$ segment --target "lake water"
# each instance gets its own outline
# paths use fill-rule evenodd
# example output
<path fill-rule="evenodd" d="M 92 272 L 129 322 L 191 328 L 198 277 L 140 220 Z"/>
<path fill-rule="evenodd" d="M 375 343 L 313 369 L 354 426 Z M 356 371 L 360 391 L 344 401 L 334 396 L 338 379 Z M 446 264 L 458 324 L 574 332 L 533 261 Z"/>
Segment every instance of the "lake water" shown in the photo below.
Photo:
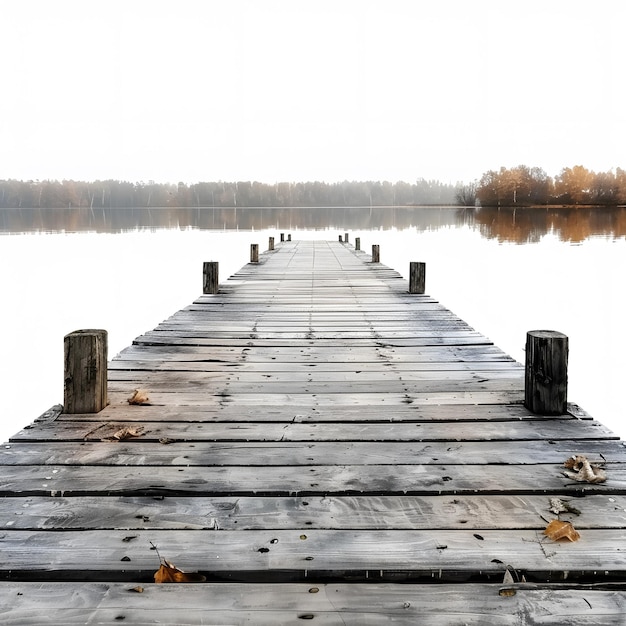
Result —
<path fill-rule="evenodd" d="M 623 282 L 626 271 L 626 209 L 499 210 L 442 208 L 383 208 L 357 207 L 337 209 L 121 209 L 108 211 L 27 209 L 0 210 L 1 322 L 0 385 L 2 400 L 0 440 L 5 440 L 63 398 L 63 336 L 79 328 L 106 328 L 109 332 L 109 354 L 111 358 L 135 338 L 192 301 L 202 292 L 202 261 L 219 261 L 221 283 L 248 261 L 251 242 L 266 250 L 269 236 L 291 233 L 293 239 L 334 239 L 349 231 L 351 244 L 360 235 L 362 249 L 370 252 L 372 244 L 380 244 L 381 262 L 407 275 L 410 260 L 427 262 L 426 291 L 523 364 L 526 331 L 539 328 L 558 330 L 570 336 L 569 397 L 626 440 L 626 422 L 622 413 L 621 385 L 626 381 L 626 343 L 622 323 L 626 309 Z"/>

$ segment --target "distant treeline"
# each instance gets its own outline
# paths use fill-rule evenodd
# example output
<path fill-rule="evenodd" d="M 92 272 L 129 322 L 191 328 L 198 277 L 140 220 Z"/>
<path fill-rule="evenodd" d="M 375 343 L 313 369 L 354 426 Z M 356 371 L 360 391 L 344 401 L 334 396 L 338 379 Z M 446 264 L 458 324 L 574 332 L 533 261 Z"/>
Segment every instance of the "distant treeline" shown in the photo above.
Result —
<path fill-rule="evenodd" d="M 167 184 L 152 182 L 140 182 L 136 183 L 114 180 L 87 182 L 69 180 L 57 181 L 34 181 L 0 180 L 0 208 L 77 208 L 204 207 L 377 206 L 441 205 L 456 204 L 460 186 L 421 179 L 414 183 L 396 182 L 362 182 L 346 181 L 338 183 L 313 182 L 268 184 L 259 182 L 211 182 Z"/>
<path fill-rule="evenodd" d="M 153 207 L 176 208 L 216 207 L 328 207 L 451 205 L 473 206 L 477 203 L 483 206 L 583 205 L 608 206 L 626 205 L 626 171 L 619 168 L 614 172 L 593 172 L 580 165 L 564 169 L 553 179 L 539 167 L 520 166 L 487 171 L 476 183 L 451 185 L 434 180 L 419 179 L 415 183 L 378 181 L 310 182 L 268 184 L 259 182 L 210 182 L 167 184 L 106 180 L 90 182 L 67 180 L 22 181 L 18 180 L 0 180 L 0 208 L 146 208 Z"/>
<path fill-rule="evenodd" d="M 580 165 L 564 169 L 554 178 L 550 177 L 540 168 L 522 165 L 509 169 L 501 167 L 499 171 L 492 170 L 485 173 L 473 189 L 469 188 L 469 195 L 473 193 L 483 206 L 573 205 L 617 206 L 626 204 L 626 171 L 619 168 L 614 172 L 593 172 Z"/>

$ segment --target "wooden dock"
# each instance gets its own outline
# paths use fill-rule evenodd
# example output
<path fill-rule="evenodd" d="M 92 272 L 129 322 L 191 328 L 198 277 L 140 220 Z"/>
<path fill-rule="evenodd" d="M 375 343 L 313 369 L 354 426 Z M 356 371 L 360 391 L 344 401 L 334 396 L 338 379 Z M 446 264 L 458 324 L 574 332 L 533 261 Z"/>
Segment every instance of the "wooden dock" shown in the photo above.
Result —
<path fill-rule="evenodd" d="M 626 451 L 621 440 L 574 404 L 561 416 L 535 415 L 524 407 L 524 368 L 430 296 L 410 294 L 401 275 L 344 242 L 297 241 L 278 244 L 220 285 L 219 293 L 204 295 L 138 339 L 108 364 L 108 405 L 98 413 L 66 414 L 57 406 L 15 435 L 1 452 L 0 619 L 1 624 L 298 624 L 303 620 L 322 625 L 442 624 L 626 624 Z M 605 483 L 579 482 L 565 475 L 564 461 L 579 454 L 606 470 Z M 206 581 L 154 584 L 154 575 L 163 560 Z M 550 520 L 570 521 L 581 537 L 576 541 L 552 540 L 543 533 Z M 146 390 L 149 400 L 136 406 L 127 401 L 135 389 Z M 553 513 L 556 498 L 569 510 Z"/>

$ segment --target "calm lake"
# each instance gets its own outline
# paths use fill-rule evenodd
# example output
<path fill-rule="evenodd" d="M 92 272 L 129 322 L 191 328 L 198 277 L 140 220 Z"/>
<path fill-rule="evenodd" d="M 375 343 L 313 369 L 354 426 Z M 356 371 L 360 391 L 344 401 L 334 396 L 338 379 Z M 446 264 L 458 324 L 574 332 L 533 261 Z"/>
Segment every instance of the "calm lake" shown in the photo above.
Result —
<path fill-rule="evenodd" d="M 626 309 L 623 282 L 626 271 L 626 209 L 462 209 L 454 208 L 357 207 L 351 208 L 286 208 L 110 209 L 0 209 L 0 255 L 2 288 L 0 374 L 2 405 L 0 440 L 4 441 L 53 405 L 63 401 L 63 336 L 79 328 L 107 328 L 110 359 L 135 338 L 192 301 L 202 292 L 202 261 L 219 261 L 221 283 L 248 261 L 250 243 L 258 243 L 261 251 L 267 249 L 269 236 L 291 233 L 293 239 L 335 239 L 349 231 L 351 244 L 360 235 L 362 249 L 369 252 L 372 244 L 380 244 L 381 262 L 408 276 L 409 261 L 427 262 L 426 293 L 433 296 L 523 364 L 526 330 L 554 329 L 569 335 L 569 398 L 626 440 L 626 422 L 622 414 L 621 386 L 626 380 L 626 339 L 622 325 Z"/>

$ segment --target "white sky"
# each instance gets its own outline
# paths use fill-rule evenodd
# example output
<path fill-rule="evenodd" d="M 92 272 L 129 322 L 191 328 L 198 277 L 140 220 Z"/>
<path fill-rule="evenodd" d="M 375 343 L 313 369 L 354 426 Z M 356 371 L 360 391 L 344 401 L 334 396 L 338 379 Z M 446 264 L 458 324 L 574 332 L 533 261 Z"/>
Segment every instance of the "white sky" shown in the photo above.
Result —
<path fill-rule="evenodd" d="M 311 180 L 413 180 L 424 178 L 451 182 L 475 180 L 488 170 L 521 164 L 543 167 L 550 176 L 579 163 L 598 172 L 626 166 L 626 47 L 623 41 L 626 5 L 622 0 L 0 0 L 0 179 L 120 179 L 134 181 L 260 180 L 265 182 Z"/>

